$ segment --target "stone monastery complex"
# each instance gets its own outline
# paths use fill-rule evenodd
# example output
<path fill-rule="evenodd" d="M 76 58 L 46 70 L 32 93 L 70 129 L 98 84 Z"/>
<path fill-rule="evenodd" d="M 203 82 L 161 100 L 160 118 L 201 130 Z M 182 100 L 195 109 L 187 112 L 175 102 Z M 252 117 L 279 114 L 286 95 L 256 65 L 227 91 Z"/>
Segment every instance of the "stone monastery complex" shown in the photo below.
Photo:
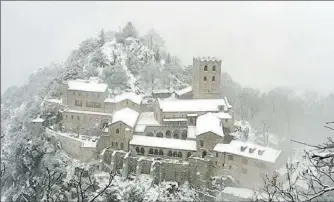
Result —
<path fill-rule="evenodd" d="M 166 180 L 172 180 L 181 183 L 188 181 L 195 185 L 207 185 L 210 178 L 217 176 L 231 176 L 244 187 L 252 187 L 261 184 L 263 176 L 272 174 L 283 162 L 281 151 L 272 148 L 235 140 L 233 136 L 234 128 L 234 114 L 232 107 L 227 98 L 221 95 L 221 60 L 209 58 L 193 58 L 193 66 L 192 85 L 172 93 L 163 91 L 153 91 L 151 96 L 143 96 L 128 92 L 110 98 L 107 85 L 91 79 L 89 81 L 81 80 L 68 81 L 64 86 L 61 102 L 56 103 L 49 100 L 46 104 L 57 104 L 62 115 L 61 132 L 49 129 L 45 129 L 50 133 L 55 134 L 59 139 L 64 150 L 75 157 L 84 160 L 100 159 L 101 169 L 108 170 L 120 171 L 125 177 L 131 173 L 138 175 L 143 174 L 149 174 L 154 177 L 156 183 Z M 42 122 L 38 119 L 31 122 L 35 123 Z M 100 127 L 92 127 L 98 123 Z M 78 134 L 76 138 L 73 134 Z"/>

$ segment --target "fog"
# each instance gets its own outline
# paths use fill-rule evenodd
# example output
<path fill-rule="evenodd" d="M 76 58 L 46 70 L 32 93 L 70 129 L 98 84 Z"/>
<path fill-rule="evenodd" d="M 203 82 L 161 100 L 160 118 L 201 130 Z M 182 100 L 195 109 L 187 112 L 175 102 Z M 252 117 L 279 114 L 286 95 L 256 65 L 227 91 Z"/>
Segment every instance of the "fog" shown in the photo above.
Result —
<path fill-rule="evenodd" d="M 149 29 L 153 28 L 166 40 L 166 44 L 172 55 L 178 56 L 185 65 L 191 64 L 193 56 L 215 56 L 223 59 L 223 70 L 230 74 L 234 80 L 243 85 L 261 89 L 265 91 L 279 85 L 289 86 L 297 90 L 311 89 L 326 93 L 334 90 L 334 56 L 334 2 L 1 2 L 1 93 L 11 85 L 21 85 L 26 82 L 30 73 L 53 62 L 64 61 L 73 49 L 77 48 L 80 42 L 90 37 L 97 36 L 101 29 L 116 31 L 128 21 L 132 21 L 141 35 L 145 34 Z"/>

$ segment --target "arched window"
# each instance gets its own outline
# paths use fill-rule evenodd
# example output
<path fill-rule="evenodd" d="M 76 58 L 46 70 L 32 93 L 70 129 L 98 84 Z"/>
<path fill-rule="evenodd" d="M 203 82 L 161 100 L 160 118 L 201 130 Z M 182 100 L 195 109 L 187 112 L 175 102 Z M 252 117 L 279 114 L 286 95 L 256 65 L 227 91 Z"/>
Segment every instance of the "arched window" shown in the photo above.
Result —
<path fill-rule="evenodd" d="M 208 71 L 208 68 L 206 64 L 204 67 L 204 71 Z"/>
<path fill-rule="evenodd" d="M 207 154 L 206 150 L 205 152 L 204 150 L 202 153 L 202 158 L 204 158 Z"/>
<path fill-rule="evenodd" d="M 136 147 L 136 152 L 139 153 L 140 153 L 140 151 L 139 147 Z"/>
<path fill-rule="evenodd" d="M 116 129 L 116 134 L 119 134 L 119 129 Z"/>
<path fill-rule="evenodd" d="M 161 148 L 159 151 L 159 155 L 163 156 L 164 154 L 163 150 Z"/>
<path fill-rule="evenodd" d="M 168 156 L 172 157 L 172 155 L 173 155 L 171 150 L 168 151 Z"/>
<path fill-rule="evenodd" d="M 149 132 L 148 131 L 147 136 L 153 136 L 155 135 L 151 132 Z"/>
<path fill-rule="evenodd" d="M 145 150 L 142 146 L 141 151 L 142 152 L 140 153 L 145 154 Z"/>
<path fill-rule="evenodd" d="M 158 155 L 159 154 L 158 149 L 155 149 L 154 151 L 154 155 Z"/>
<path fill-rule="evenodd" d="M 153 154 L 153 149 L 151 147 L 149 150 L 149 154 Z"/>
<path fill-rule="evenodd" d="M 177 157 L 177 152 L 175 150 L 173 153 L 173 157 Z"/>
<path fill-rule="evenodd" d="M 204 81 L 206 82 L 207 81 L 207 77 L 205 75 L 204 77 Z"/>
<path fill-rule="evenodd" d="M 124 143 L 122 141 L 120 144 L 120 148 L 122 151 L 124 147 Z"/>
<path fill-rule="evenodd" d="M 190 118 L 190 124 L 193 125 L 195 121 L 194 122 L 194 118 Z"/>
<path fill-rule="evenodd" d="M 161 137 L 162 138 L 163 137 L 163 133 L 159 132 L 156 134 L 156 137 Z"/>
<path fill-rule="evenodd" d="M 173 133 L 173 138 L 175 139 L 179 139 L 179 133 L 181 133 L 177 130 L 176 129 Z"/>
<path fill-rule="evenodd" d="M 172 131 L 168 130 L 166 132 L 166 138 L 171 138 L 171 132 Z"/>
<path fill-rule="evenodd" d="M 215 76 L 213 76 L 212 79 L 213 83 L 215 80 Z"/>
<path fill-rule="evenodd" d="M 181 158 L 182 158 L 182 152 L 179 151 L 178 153 L 178 157 Z"/>
<path fill-rule="evenodd" d="M 181 135 L 181 139 L 185 140 L 186 138 L 187 140 L 187 131 L 185 130 L 183 130 Z"/>
<path fill-rule="evenodd" d="M 187 154 L 187 158 L 188 158 L 192 155 L 191 152 L 188 152 Z"/>
<path fill-rule="evenodd" d="M 216 71 L 216 66 L 214 65 L 213 67 L 213 71 Z"/>

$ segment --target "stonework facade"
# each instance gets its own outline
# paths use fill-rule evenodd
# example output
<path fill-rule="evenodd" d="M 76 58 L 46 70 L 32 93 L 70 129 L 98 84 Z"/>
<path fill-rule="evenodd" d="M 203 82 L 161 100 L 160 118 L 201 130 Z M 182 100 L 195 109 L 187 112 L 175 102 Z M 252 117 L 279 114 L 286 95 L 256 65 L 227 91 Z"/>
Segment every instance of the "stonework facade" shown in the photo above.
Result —
<path fill-rule="evenodd" d="M 101 131 L 95 147 L 95 153 L 99 153 L 102 160 L 102 168 L 110 170 L 121 170 L 125 177 L 131 173 L 138 174 L 149 174 L 153 176 L 156 183 L 166 180 L 173 180 L 181 183 L 188 181 L 199 186 L 205 185 L 212 176 L 231 175 L 238 181 L 249 187 L 246 181 L 258 180 L 260 176 L 271 173 L 277 166 L 280 156 L 280 152 L 271 148 L 264 147 L 233 140 L 234 124 L 234 115 L 231 111 L 232 107 L 226 97 L 221 97 L 221 60 L 213 58 L 193 58 L 193 85 L 174 92 L 174 96 L 167 98 L 153 98 L 149 102 L 144 101 L 142 96 L 131 93 L 125 93 L 112 98 L 108 94 L 107 84 L 89 81 L 70 81 L 65 85 L 62 100 L 65 108 L 62 112 L 64 130 L 72 131 L 79 127 L 81 133 L 88 129 L 90 125 L 98 123 L 101 127 Z"/>

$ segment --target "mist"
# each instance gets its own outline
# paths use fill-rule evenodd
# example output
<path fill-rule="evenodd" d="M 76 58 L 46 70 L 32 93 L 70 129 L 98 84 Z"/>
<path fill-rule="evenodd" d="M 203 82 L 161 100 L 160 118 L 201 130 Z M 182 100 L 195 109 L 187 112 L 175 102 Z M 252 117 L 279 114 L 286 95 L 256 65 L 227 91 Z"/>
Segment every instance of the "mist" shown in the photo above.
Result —
<path fill-rule="evenodd" d="M 334 25 L 333 2 L 1 2 L 1 59 L 1 91 L 3 92 L 11 85 L 21 85 L 26 82 L 30 73 L 53 62 L 61 62 L 65 60 L 73 49 L 77 48 L 80 42 L 90 37 L 96 37 L 101 29 L 117 31 L 129 21 L 133 22 L 140 34 L 144 34 L 152 28 L 164 38 L 169 51 L 180 58 L 184 65 L 190 65 L 194 56 L 215 56 L 223 59 L 223 70 L 231 75 L 233 79 L 242 85 L 260 89 L 265 92 L 276 86 L 288 86 L 300 92 L 308 89 L 326 93 L 333 91 L 334 87 L 334 80 L 332 79 L 334 62 L 332 58 L 334 51 Z"/>

